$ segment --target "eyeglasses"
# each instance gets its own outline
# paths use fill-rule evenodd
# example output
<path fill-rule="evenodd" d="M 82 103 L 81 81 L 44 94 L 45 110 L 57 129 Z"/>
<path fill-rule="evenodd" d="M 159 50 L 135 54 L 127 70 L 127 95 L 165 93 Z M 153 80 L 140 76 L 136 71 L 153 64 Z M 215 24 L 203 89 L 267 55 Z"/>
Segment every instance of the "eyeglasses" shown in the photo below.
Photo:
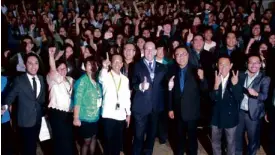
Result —
<path fill-rule="evenodd" d="M 261 62 L 248 62 L 249 65 L 257 65 L 261 64 Z"/>

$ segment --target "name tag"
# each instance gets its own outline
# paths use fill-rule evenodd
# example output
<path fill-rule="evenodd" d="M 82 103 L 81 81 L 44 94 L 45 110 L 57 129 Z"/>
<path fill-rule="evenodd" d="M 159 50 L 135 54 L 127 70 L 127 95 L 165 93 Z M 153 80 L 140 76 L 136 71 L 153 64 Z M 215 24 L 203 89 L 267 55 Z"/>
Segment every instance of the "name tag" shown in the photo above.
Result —
<path fill-rule="evenodd" d="M 98 98 L 97 101 L 97 106 L 98 108 L 101 107 L 102 103 L 102 98 Z"/>

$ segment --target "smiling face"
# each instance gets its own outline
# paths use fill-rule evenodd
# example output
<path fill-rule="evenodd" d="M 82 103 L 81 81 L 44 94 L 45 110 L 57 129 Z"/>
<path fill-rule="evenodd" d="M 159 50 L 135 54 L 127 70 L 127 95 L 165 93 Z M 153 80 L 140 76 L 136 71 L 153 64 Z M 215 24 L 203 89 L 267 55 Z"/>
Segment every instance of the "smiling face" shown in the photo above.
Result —
<path fill-rule="evenodd" d="M 116 73 L 120 73 L 120 71 L 123 65 L 123 60 L 121 56 L 119 55 L 115 55 L 112 57 L 112 61 L 111 63 L 112 71 L 113 69 Z"/>
<path fill-rule="evenodd" d="M 230 61 L 229 58 L 220 58 L 217 65 L 218 65 L 219 74 L 220 74 L 224 77 L 226 77 L 229 73 L 233 65 Z"/>
<path fill-rule="evenodd" d="M 145 44 L 144 55 L 145 59 L 147 59 L 149 61 L 153 61 L 154 57 L 156 54 L 156 48 L 154 43 L 152 42 L 148 42 Z"/>
<path fill-rule="evenodd" d="M 204 44 L 204 40 L 202 36 L 198 35 L 196 37 L 195 35 L 193 42 L 193 46 L 196 51 L 201 51 L 203 48 Z"/>
<path fill-rule="evenodd" d="M 178 48 L 175 52 L 174 57 L 175 55 L 175 59 L 177 63 L 180 67 L 180 68 L 184 68 L 188 63 L 189 55 L 186 49 L 184 48 Z"/>
<path fill-rule="evenodd" d="M 26 67 L 26 69 L 27 73 L 28 73 L 33 76 L 37 75 L 38 70 L 39 68 L 39 64 L 38 60 L 35 56 L 32 56 L 28 57 L 28 58 L 25 65 Z"/>
<path fill-rule="evenodd" d="M 226 39 L 226 41 L 227 47 L 232 48 L 233 48 L 237 45 L 237 41 L 236 36 L 234 33 L 228 33 Z"/>
<path fill-rule="evenodd" d="M 61 64 L 57 67 L 57 72 L 63 77 L 65 77 L 67 74 L 67 66 L 63 63 Z"/>
<path fill-rule="evenodd" d="M 261 67 L 261 62 L 259 57 L 255 56 L 251 56 L 250 58 L 249 56 L 248 63 L 248 71 L 251 73 L 255 73 L 259 72 L 259 71 Z"/>
<path fill-rule="evenodd" d="M 260 25 L 256 24 L 258 25 L 254 25 L 252 29 L 252 34 L 255 36 L 260 36 L 261 30 Z"/>
<path fill-rule="evenodd" d="M 133 59 L 135 55 L 135 48 L 133 44 L 127 44 L 124 46 L 123 55 L 126 60 L 133 60 Z"/>

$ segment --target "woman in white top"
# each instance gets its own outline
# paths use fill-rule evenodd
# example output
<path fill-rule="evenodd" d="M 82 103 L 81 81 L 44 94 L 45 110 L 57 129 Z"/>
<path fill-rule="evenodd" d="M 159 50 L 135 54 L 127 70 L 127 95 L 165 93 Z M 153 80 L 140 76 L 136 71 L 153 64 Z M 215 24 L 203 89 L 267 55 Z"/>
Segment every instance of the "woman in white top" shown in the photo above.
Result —
<path fill-rule="evenodd" d="M 67 66 L 65 61 L 60 60 L 55 63 L 54 56 L 56 49 L 55 47 L 49 47 L 49 57 L 50 71 L 47 76 L 47 82 L 49 86 L 49 106 L 48 104 L 49 112 L 49 117 L 52 130 L 52 136 L 54 148 L 54 155 L 62 155 L 60 154 L 69 155 L 73 155 L 73 149 L 75 148 L 73 144 L 73 130 L 72 132 L 73 126 L 72 121 L 73 119 L 71 103 L 71 98 L 73 82 L 72 78 L 66 76 L 67 72 Z"/>
<path fill-rule="evenodd" d="M 205 28 L 204 34 L 205 42 L 204 46 L 204 50 L 209 51 L 215 51 L 213 50 L 216 46 L 216 42 L 212 40 L 213 35 L 213 31 L 211 27 L 210 27 L 206 29 Z"/>

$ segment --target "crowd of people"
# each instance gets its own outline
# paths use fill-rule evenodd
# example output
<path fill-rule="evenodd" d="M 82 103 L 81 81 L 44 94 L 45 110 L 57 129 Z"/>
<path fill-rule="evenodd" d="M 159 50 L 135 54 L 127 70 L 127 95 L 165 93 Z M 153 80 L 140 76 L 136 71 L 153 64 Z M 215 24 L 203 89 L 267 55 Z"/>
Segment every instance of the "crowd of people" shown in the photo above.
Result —
<path fill-rule="evenodd" d="M 96 154 L 97 142 L 100 138 L 104 155 L 118 155 L 122 152 L 134 155 L 152 155 L 156 137 L 160 144 L 167 144 L 170 139 L 169 128 L 176 134 L 174 154 L 182 155 L 186 152 L 191 155 L 198 155 L 198 127 L 209 128 L 213 155 L 221 155 L 224 151 L 228 155 L 241 155 L 245 152 L 249 155 L 255 155 L 259 149 L 263 122 L 268 125 L 268 130 L 265 134 L 268 140 L 267 154 L 275 155 L 275 68 L 275 13 L 271 8 L 263 8 L 262 3 L 230 0 L 225 1 L 219 0 L 157 0 L 153 1 L 99 0 L 71 0 L 7 1 L 1 0 L 1 7 L 1 113 L 1 137 L 2 154 L 9 155 L 18 153 L 16 147 L 22 155 L 35 155 L 43 116 L 50 123 L 52 147 L 54 155 Z M 19 147 L 14 143 L 19 140 Z"/>

